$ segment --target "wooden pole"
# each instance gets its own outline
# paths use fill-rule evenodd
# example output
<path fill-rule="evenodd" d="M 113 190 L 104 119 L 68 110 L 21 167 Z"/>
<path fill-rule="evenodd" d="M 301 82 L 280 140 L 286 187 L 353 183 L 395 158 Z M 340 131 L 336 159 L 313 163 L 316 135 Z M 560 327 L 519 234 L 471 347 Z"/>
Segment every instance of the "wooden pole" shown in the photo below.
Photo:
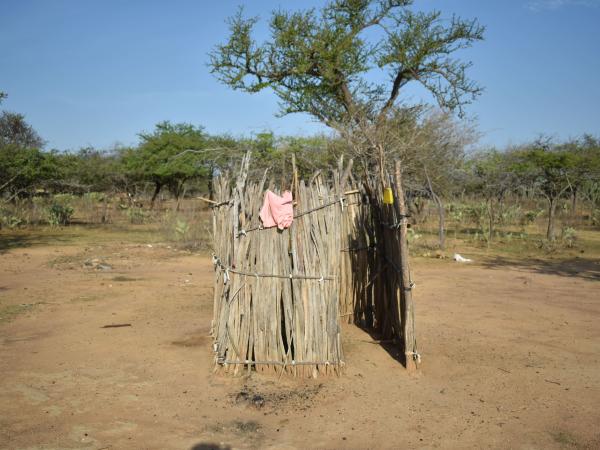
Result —
<path fill-rule="evenodd" d="M 397 159 L 395 162 L 395 180 L 399 214 L 401 223 L 399 244 L 400 250 L 400 264 L 402 284 L 401 289 L 402 309 L 403 339 L 406 361 L 406 367 L 408 371 L 413 371 L 417 369 L 417 355 L 416 340 L 414 328 L 414 309 L 408 260 L 407 225 L 406 217 L 407 213 L 402 183 L 401 164 Z"/>

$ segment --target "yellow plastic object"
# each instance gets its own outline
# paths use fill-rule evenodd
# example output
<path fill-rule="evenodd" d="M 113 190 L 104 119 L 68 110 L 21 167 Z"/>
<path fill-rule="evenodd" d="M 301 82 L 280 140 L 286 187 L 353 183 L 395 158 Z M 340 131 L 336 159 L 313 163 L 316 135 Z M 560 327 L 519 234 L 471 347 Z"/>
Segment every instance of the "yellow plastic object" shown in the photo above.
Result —
<path fill-rule="evenodd" d="M 383 194 L 383 203 L 386 204 L 390 205 L 393 204 L 394 201 L 393 192 L 391 188 L 385 188 Z"/>

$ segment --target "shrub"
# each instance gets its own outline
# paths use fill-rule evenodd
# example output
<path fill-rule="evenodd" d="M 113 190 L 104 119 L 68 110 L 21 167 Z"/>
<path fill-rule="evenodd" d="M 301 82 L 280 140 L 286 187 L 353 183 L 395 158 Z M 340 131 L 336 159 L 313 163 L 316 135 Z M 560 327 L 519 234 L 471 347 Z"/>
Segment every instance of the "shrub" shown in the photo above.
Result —
<path fill-rule="evenodd" d="M 482 234 L 486 233 L 488 224 L 487 217 L 488 213 L 486 204 L 484 202 L 480 202 L 472 205 L 468 205 L 465 209 L 465 214 L 469 219 L 472 223 L 474 223 Z"/>
<path fill-rule="evenodd" d="M 209 247 L 210 233 L 210 218 L 209 214 L 203 213 L 198 214 L 194 213 L 174 213 L 169 211 L 160 217 L 160 225 L 162 233 L 166 240 L 173 243 L 178 247 L 190 250 L 204 250 Z"/>
<path fill-rule="evenodd" d="M 11 229 L 16 228 L 23 224 L 23 219 L 15 215 L 10 211 L 6 209 L 2 209 L 0 212 L 0 229 L 5 227 Z"/>
<path fill-rule="evenodd" d="M 177 219 L 175 225 L 174 230 L 179 238 L 180 240 L 185 241 L 186 236 L 188 233 L 190 229 L 190 224 L 185 221 L 181 219 Z"/>
<path fill-rule="evenodd" d="M 590 219 L 591 219 L 591 224 L 594 226 L 599 226 L 600 224 L 600 210 L 593 212 Z"/>
<path fill-rule="evenodd" d="M 70 206 L 65 204 L 54 202 L 48 209 L 48 221 L 50 225 L 55 226 L 64 226 L 69 224 L 71 219 L 74 212 L 73 208 Z"/>
<path fill-rule="evenodd" d="M 141 224 L 145 223 L 149 216 L 149 213 L 138 207 L 132 207 L 126 210 L 126 214 L 131 224 Z"/>
<path fill-rule="evenodd" d="M 529 225 L 534 223 L 541 214 L 543 214 L 543 210 L 539 210 L 535 211 L 531 210 L 533 211 L 526 211 L 521 217 L 521 225 L 524 226 Z"/>
<path fill-rule="evenodd" d="M 520 217 L 522 217 L 522 212 L 520 206 L 516 205 L 512 205 L 507 207 L 499 214 L 498 219 L 499 224 L 504 225 L 516 224 Z"/>
<path fill-rule="evenodd" d="M 574 245 L 577 237 L 575 228 L 569 227 L 564 227 L 561 234 L 561 238 L 563 242 L 568 248 L 572 248 Z"/>
<path fill-rule="evenodd" d="M 83 199 L 93 202 L 97 203 L 102 202 L 106 200 L 106 194 L 101 192 L 88 192 L 83 195 Z"/>

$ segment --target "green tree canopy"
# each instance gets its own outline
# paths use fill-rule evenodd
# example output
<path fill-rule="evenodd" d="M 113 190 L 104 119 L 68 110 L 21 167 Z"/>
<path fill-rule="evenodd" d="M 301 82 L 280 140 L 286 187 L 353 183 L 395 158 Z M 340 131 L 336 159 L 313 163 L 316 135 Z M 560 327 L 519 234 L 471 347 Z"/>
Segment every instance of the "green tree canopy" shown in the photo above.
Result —
<path fill-rule="evenodd" d="M 419 82 L 434 95 L 440 105 L 462 112 L 462 106 L 473 100 L 481 91 L 480 87 L 466 77 L 466 70 L 471 64 L 454 58 L 453 53 L 470 45 L 483 37 L 484 28 L 474 20 L 464 20 L 454 16 L 449 22 L 442 21 L 440 12 L 416 12 L 409 8 L 412 2 L 407 0 L 333 0 L 319 11 L 312 9 L 296 12 L 274 11 L 270 20 L 270 38 L 259 44 L 253 37 L 258 18 L 244 18 L 242 9 L 229 20 L 230 36 L 227 42 L 217 46 L 211 54 L 210 67 L 220 80 L 235 89 L 252 93 L 271 87 L 281 100 L 281 114 L 305 112 L 334 128 L 353 126 L 359 115 L 371 122 L 382 122 L 392 110 L 404 86 L 411 81 Z M 371 81 L 380 78 L 368 76 L 375 71 L 387 74 L 388 82 Z"/>
<path fill-rule="evenodd" d="M 125 166 L 130 176 L 154 183 L 155 189 L 152 200 L 153 204 L 163 186 L 167 187 L 178 200 L 183 191 L 184 183 L 193 178 L 203 177 L 208 178 L 211 174 L 211 149 L 209 148 L 211 141 L 202 128 L 185 123 L 173 124 L 166 121 L 157 124 L 153 132 L 140 134 L 140 145 L 136 148 L 124 152 L 123 157 Z"/>
<path fill-rule="evenodd" d="M 112 190 L 117 186 L 122 187 L 121 179 L 123 176 L 123 171 L 120 162 L 120 149 L 116 149 L 112 151 L 104 151 L 96 149 L 92 147 L 85 147 L 76 152 L 66 152 L 55 155 L 59 168 L 58 178 L 54 182 L 54 190 L 65 190 L 69 192 L 83 192 L 102 191 L 107 192 Z"/>
<path fill-rule="evenodd" d="M 24 194 L 32 188 L 55 176 L 57 169 L 52 153 L 45 153 L 41 151 L 44 141 L 33 128 L 25 120 L 23 115 L 4 111 L 0 116 L 0 194 L 8 191 L 13 196 Z"/>
<path fill-rule="evenodd" d="M 41 149 L 44 145 L 44 141 L 30 124 L 25 121 L 25 117 L 21 114 L 4 111 L 0 115 L 0 145 L 4 146 L 11 145 L 21 148 L 34 148 Z"/>
<path fill-rule="evenodd" d="M 538 141 L 530 146 L 514 151 L 512 156 L 514 157 L 513 169 L 519 177 L 521 182 L 535 188 L 548 202 L 548 218 L 547 239 L 552 241 L 556 239 L 555 228 L 555 214 L 558 199 L 562 196 L 572 187 L 571 180 L 572 172 L 576 166 L 578 157 L 576 153 L 553 145 L 548 142 Z"/>

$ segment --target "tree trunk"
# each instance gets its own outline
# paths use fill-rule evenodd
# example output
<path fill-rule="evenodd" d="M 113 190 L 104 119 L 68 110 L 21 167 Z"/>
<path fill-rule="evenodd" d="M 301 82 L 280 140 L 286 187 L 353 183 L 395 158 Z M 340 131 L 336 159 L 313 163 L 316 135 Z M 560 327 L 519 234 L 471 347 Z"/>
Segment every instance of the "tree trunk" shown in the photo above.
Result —
<path fill-rule="evenodd" d="M 101 219 L 101 223 L 105 224 L 106 223 L 108 222 L 108 200 L 107 195 L 104 195 L 103 202 L 103 211 Z"/>
<path fill-rule="evenodd" d="M 488 217 L 489 228 L 488 233 L 488 247 L 491 242 L 492 242 L 494 229 L 493 230 L 494 222 L 493 200 L 494 199 L 490 199 L 487 201 Z"/>
<path fill-rule="evenodd" d="M 214 179 L 215 175 L 214 174 L 215 170 L 213 166 L 211 166 L 210 170 L 210 174 L 208 180 L 207 185 L 209 196 L 207 197 L 211 200 L 214 200 Z"/>
<path fill-rule="evenodd" d="M 439 242 L 439 246 L 440 250 L 445 250 L 445 209 L 443 204 L 440 198 L 437 194 L 432 193 L 434 197 L 434 201 L 436 202 L 438 209 L 438 215 L 439 219 L 438 226 Z"/>
<path fill-rule="evenodd" d="M 402 304 L 403 343 L 404 345 L 406 366 L 407 370 L 414 371 L 417 367 L 417 359 L 418 355 L 416 345 L 416 341 L 414 329 L 414 307 L 412 299 L 412 288 L 411 284 L 408 260 L 408 250 L 407 231 L 406 208 L 402 180 L 400 161 L 395 161 L 395 177 L 396 191 L 398 199 L 398 210 L 401 216 L 400 236 L 399 240 L 400 246 L 400 264 L 402 284 L 401 290 Z"/>
<path fill-rule="evenodd" d="M 557 203 L 556 198 L 549 198 L 549 214 L 548 218 L 547 237 L 548 241 L 554 241 L 556 237 L 555 234 L 555 212 Z"/>
<path fill-rule="evenodd" d="M 572 192 L 571 205 L 571 209 L 570 216 L 571 214 L 571 219 L 574 220 L 576 216 L 577 202 L 577 187 L 573 187 Z"/>
<path fill-rule="evenodd" d="M 426 168 L 425 169 L 425 174 L 427 179 L 429 192 L 437 207 L 438 211 L 438 216 L 439 220 L 438 224 L 439 242 L 439 246 L 440 250 L 445 250 L 445 213 L 444 206 L 440 198 L 433 190 L 432 184 Z"/>
<path fill-rule="evenodd" d="M 159 194 L 162 187 L 162 183 L 156 182 L 155 183 L 155 189 L 152 197 L 151 202 L 150 208 L 153 209 L 154 207 L 155 201 Z"/>
<path fill-rule="evenodd" d="M 185 186 L 185 182 L 182 182 L 180 186 L 178 186 L 176 197 L 176 206 L 175 211 L 179 213 L 181 200 L 185 197 L 186 190 Z"/>

